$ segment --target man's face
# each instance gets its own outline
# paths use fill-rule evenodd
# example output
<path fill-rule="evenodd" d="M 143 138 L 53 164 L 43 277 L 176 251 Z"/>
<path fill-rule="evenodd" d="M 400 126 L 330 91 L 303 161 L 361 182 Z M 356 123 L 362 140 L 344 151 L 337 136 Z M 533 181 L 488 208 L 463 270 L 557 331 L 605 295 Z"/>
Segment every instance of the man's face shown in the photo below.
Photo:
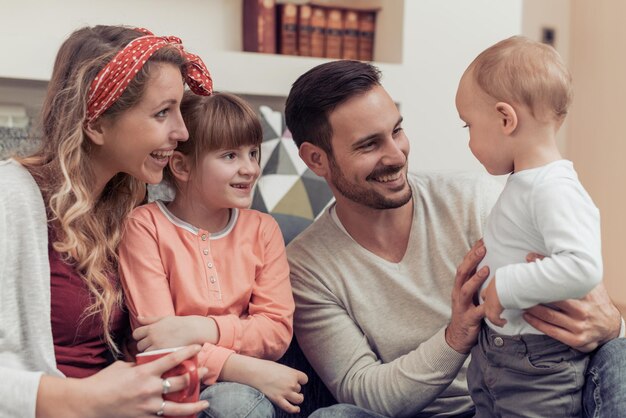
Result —
<path fill-rule="evenodd" d="M 338 107 L 330 113 L 329 119 L 333 132 L 331 142 L 333 153 L 329 157 L 329 175 L 327 179 L 338 201 L 342 199 L 374 209 L 387 209 L 401 207 L 411 200 L 411 190 L 407 180 L 407 158 L 410 146 L 407 138 L 401 126 L 402 119 L 395 104 L 385 90 L 378 85 L 367 92 L 352 98 Z"/>

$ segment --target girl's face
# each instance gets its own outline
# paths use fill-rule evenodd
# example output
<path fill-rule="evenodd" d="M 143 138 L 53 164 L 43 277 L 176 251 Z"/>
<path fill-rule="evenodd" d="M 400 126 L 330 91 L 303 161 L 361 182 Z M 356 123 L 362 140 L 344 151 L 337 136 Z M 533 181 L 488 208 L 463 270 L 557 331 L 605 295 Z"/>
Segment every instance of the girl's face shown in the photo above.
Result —
<path fill-rule="evenodd" d="M 260 174 L 259 149 L 258 145 L 245 145 L 232 149 L 221 149 L 208 152 L 200 160 L 190 181 L 195 199 L 200 200 L 203 206 L 210 210 L 215 210 L 235 208 L 248 208 L 252 202 L 254 184 Z"/>
<path fill-rule="evenodd" d="M 122 172 L 133 176 L 143 182 L 155 184 L 162 180 L 163 171 L 178 142 L 187 140 L 188 134 L 180 112 L 180 104 L 183 94 L 184 86 L 179 68 L 171 64 L 164 63 L 153 66 L 142 97 L 138 103 L 116 117 L 102 120 L 97 138 L 93 161 L 94 171 L 102 188 L 115 174 Z"/>

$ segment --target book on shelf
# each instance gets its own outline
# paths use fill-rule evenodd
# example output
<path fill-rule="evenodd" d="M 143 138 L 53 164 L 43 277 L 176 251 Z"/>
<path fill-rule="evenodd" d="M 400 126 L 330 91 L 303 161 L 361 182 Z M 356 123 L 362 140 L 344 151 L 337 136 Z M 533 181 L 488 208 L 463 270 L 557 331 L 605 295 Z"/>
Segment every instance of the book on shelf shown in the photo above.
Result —
<path fill-rule="evenodd" d="M 293 3 L 277 4 L 278 30 L 278 53 L 286 55 L 298 55 L 298 6 Z"/>
<path fill-rule="evenodd" d="M 311 11 L 311 57 L 325 57 L 326 27 L 327 23 L 326 9 L 322 7 L 312 6 Z"/>
<path fill-rule="evenodd" d="M 311 6 L 307 4 L 303 4 L 298 7 L 298 51 L 299 55 L 304 56 L 312 56 L 311 45 L 311 37 L 312 33 L 311 18 L 312 11 Z"/>
<path fill-rule="evenodd" d="M 276 34 L 276 5 L 275 0 L 243 0 L 243 43 L 244 51 L 252 52 L 271 53 L 276 53 L 277 49 Z"/>
<path fill-rule="evenodd" d="M 395 0 L 278 0 L 281 1 L 293 1 L 299 3 L 306 2 L 310 4 L 324 7 L 357 10 L 379 10 L 384 7 L 384 4 Z"/>
<path fill-rule="evenodd" d="M 382 3 L 378 0 L 243 0 L 244 51 L 307 56 L 337 59 L 354 59 L 369 61 L 374 59 L 373 55 L 377 13 L 380 8 L 372 8 Z"/>
<path fill-rule="evenodd" d="M 324 57 L 331 58 L 356 59 L 371 62 L 374 58 L 374 42 L 376 26 L 376 16 L 378 12 L 384 5 L 383 0 L 308 0 L 313 10 L 322 8 L 326 13 L 327 20 L 325 36 L 326 44 Z M 341 16 L 340 23 L 337 17 Z"/>
<path fill-rule="evenodd" d="M 331 8 L 326 11 L 327 16 L 326 31 L 325 58 L 342 58 L 342 45 L 344 32 L 343 25 L 343 9 Z"/>
<path fill-rule="evenodd" d="M 343 49 L 341 58 L 345 59 L 354 60 L 358 59 L 359 24 L 359 12 L 355 10 L 346 10 L 344 14 Z"/>
<path fill-rule="evenodd" d="M 360 11 L 359 16 L 358 33 L 359 31 L 358 48 L 358 59 L 364 61 L 372 61 L 373 57 L 375 30 L 376 11 Z"/>

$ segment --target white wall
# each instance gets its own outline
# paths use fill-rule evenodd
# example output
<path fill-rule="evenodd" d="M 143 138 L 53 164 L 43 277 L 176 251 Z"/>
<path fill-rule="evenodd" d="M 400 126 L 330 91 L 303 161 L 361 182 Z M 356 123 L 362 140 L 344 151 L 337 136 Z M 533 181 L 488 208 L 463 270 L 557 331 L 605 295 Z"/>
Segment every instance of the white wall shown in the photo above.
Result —
<path fill-rule="evenodd" d="M 220 50 L 238 48 L 242 39 L 235 36 L 223 36 L 229 26 L 229 16 L 236 12 L 238 1 L 218 0 L 203 1 L 195 0 L 166 1 L 162 0 L 105 0 L 95 1 L 73 0 L 22 0 L 16 1 L 0 0 L 2 19 L 0 31 L 3 41 L 3 48 L 6 54 L 0 62 L 0 77 L 47 80 L 51 72 L 55 55 L 62 41 L 75 29 L 82 26 L 98 24 L 125 24 L 146 27 L 160 35 L 172 34 L 181 37 L 190 50 L 197 50 L 206 48 Z"/>
<path fill-rule="evenodd" d="M 405 119 L 404 127 L 411 142 L 412 148 L 410 164 L 412 169 L 459 169 L 484 170 L 471 153 L 467 145 L 469 139 L 467 130 L 463 129 L 455 105 L 455 95 L 459 80 L 466 67 L 483 49 L 504 38 L 521 32 L 522 0 L 406 0 L 405 5 L 404 27 L 405 37 L 403 56 L 404 64 L 396 73 L 384 75 L 383 82 L 402 105 L 402 112 Z"/>

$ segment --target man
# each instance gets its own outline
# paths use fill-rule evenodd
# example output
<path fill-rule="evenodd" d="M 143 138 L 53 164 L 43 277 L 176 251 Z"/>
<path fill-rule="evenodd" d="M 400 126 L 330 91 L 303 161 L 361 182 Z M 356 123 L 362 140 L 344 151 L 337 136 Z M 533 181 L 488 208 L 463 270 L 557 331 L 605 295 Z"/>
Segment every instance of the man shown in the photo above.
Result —
<path fill-rule="evenodd" d="M 391 98 L 380 84 L 380 73 L 374 66 L 356 61 L 337 61 L 323 64 L 307 72 L 294 83 L 286 103 L 286 121 L 306 165 L 329 184 L 336 201 L 312 226 L 298 236 L 288 247 L 292 284 L 296 301 L 295 332 L 303 352 L 338 401 L 357 406 L 340 405 L 316 412 L 314 416 L 473 416 L 473 409 L 465 380 L 467 355 L 476 341 L 484 311 L 472 299 L 489 272 L 487 267 L 474 271 L 485 252 L 481 241 L 482 225 L 501 188 L 481 175 L 409 174 L 407 168 L 409 142 L 402 128 L 402 117 Z M 620 314 L 610 302 L 603 287 L 579 301 L 558 302 L 559 311 L 540 306 L 528 311 L 526 319 L 539 330 L 578 349 L 589 351 L 620 334 Z"/>

